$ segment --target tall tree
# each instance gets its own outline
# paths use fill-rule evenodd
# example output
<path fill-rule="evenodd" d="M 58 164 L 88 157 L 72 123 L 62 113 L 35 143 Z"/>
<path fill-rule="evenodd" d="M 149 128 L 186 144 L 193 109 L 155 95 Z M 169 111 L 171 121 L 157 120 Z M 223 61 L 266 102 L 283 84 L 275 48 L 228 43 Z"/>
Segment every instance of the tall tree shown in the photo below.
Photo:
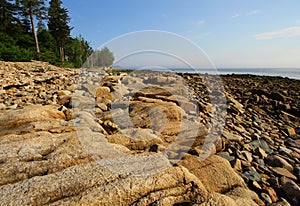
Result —
<path fill-rule="evenodd" d="M 71 21 L 68 15 L 68 11 L 66 8 L 62 8 L 62 4 L 61 0 L 51 0 L 50 2 L 50 6 L 48 12 L 48 19 L 49 19 L 48 23 L 48 27 L 50 32 L 56 39 L 58 46 L 60 57 L 62 64 L 65 60 L 65 46 L 66 42 L 70 39 L 70 33 L 72 28 L 67 24 Z"/>
<path fill-rule="evenodd" d="M 71 40 L 66 47 L 66 54 L 68 58 L 70 63 L 72 63 L 75 68 L 79 68 L 83 66 L 83 65 L 87 59 L 91 54 L 93 51 L 88 42 L 84 40 L 85 39 L 81 36 L 75 38 L 71 38 Z"/>
<path fill-rule="evenodd" d="M 46 13 L 45 1 L 43 0 L 16 0 L 17 7 L 18 6 L 19 6 L 21 13 L 24 17 L 29 17 L 30 20 L 32 33 L 34 37 L 36 52 L 38 56 L 40 52 L 38 39 L 36 30 L 35 23 L 34 19 L 43 19 Z"/>
<path fill-rule="evenodd" d="M 8 33 L 8 31 L 11 27 L 13 23 L 15 23 L 17 19 L 14 17 L 15 11 L 15 7 L 12 3 L 11 1 L 7 0 L 0 0 L 0 23 L 1 27 L 0 28 L 0 32 L 3 32 Z"/>

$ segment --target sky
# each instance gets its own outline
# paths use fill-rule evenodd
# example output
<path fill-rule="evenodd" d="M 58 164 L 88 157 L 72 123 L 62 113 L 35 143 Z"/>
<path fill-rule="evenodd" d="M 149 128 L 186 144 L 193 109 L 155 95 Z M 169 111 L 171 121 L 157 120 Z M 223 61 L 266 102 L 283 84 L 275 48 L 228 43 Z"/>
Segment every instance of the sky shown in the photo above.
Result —
<path fill-rule="evenodd" d="M 109 45 L 118 37 L 131 33 L 145 34 L 139 31 L 152 30 L 161 31 L 165 34 L 178 36 L 171 41 L 164 41 L 162 37 L 158 42 L 153 38 L 147 39 L 144 34 L 142 41 L 148 41 L 162 50 L 163 45 L 180 52 L 174 54 L 184 59 L 187 55 L 193 56 L 188 60 L 195 63 L 198 56 L 192 54 L 193 51 L 179 45 L 191 43 L 198 47 L 217 68 L 300 68 L 300 0 L 189 0 L 96 0 L 63 0 L 63 6 L 67 8 L 71 17 L 72 35 L 76 36 L 81 35 L 89 42 L 94 49 L 104 45 Z M 124 37 L 117 50 L 128 49 L 125 53 L 134 50 L 128 48 L 136 43 L 132 35 L 129 42 Z"/>

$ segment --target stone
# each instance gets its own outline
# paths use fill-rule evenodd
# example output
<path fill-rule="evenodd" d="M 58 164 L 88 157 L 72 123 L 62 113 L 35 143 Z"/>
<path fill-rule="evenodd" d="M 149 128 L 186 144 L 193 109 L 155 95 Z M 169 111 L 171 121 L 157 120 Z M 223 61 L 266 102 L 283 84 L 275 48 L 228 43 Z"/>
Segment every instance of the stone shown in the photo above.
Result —
<path fill-rule="evenodd" d="M 213 75 L 173 74 L 158 72 L 142 71 L 138 72 L 126 71 L 127 76 L 118 71 L 107 76 L 105 69 L 95 71 L 61 68 L 43 62 L 13 63 L 0 61 L 0 111 L 0 200 L 2 205 L 109 205 L 211 205 L 297 205 L 299 174 L 300 142 L 298 136 L 300 109 L 299 81 L 293 79 L 250 75 L 221 75 L 222 86 Z M 219 100 L 226 95 L 228 101 L 223 105 Z M 262 194 L 265 204 L 258 198 L 257 194 Z M 222 118 L 222 111 L 227 111 L 227 118 Z M 227 138 L 218 131 L 228 131 Z M 246 180 L 247 184 L 253 191 L 249 190 L 240 175 Z M 94 98 L 98 89 L 98 99 Z M 226 122 L 223 129 L 222 119 Z M 180 165 L 184 160 L 186 165 Z"/>
<path fill-rule="evenodd" d="M 243 174 L 248 180 L 255 181 L 260 181 L 261 177 L 260 177 L 259 173 L 255 172 L 257 171 L 250 170 L 248 171 L 247 171 L 244 173 Z"/>
<path fill-rule="evenodd" d="M 266 158 L 268 155 L 262 148 L 258 147 L 255 149 L 255 153 L 261 158 Z"/>
<path fill-rule="evenodd" d="M 286 98 L 285 96 L 277 92 L 275 92 L 270 94 L 267 96 L 271 99 L 277 100 L 280 101 L 285 102 Z"/>
<path fill-rule="evenodd" d="M 285 168 L 275 167 L 270 167 L 271 171 L 272 171 L 277 174 L 277 175 L 286 177 L 290 178 L 294 180 L 297 180 L 297 177 L 295 176 L 290 172 L 286 169 Z"/>
<path fill-rule="evenodd" d="M 294 148 L 300 149 L 300 145 L 299 141 L 294 140 L 290 138 L 286 138 L 285 143 L 287 146 L 296 147 Z"/>
<path fill-rule="evenodd" d="M 227 94 L 227 98 L 230 103 L 232 103 L 232 104 L 242 115 L 245 111 L 244 106 L 239 102 L 233 98 L 230 94 Z"/>
<path fill-rule="evenodd" d="M 173 103 L 167 102 L 146 103 L 137 101 L 132 101 L 129 106 L 129 113 L 130 119 L 132 123 L 135 127 L 146 128 L 150 128 L 155 131 L 159 132 L 166 135 L 176 135 L 180 131 L 180 127 L 182 115 L 182 110 L 177 105 Z"/>
<path fill-rule="evenodd" d="M 134 128 L 130 129 L 125 129 L 120 131 L 122 132 L 107 136 L 107 138 L 110 143 L 123 145 L 124 146 L 132 150 L 144 150 L 155 144 L 163 144 L 162 140 L 158 136 L 154 134 L 152 130 L 148 129 L 137 129 Z"/>
<path fill-rule="evenodd" d="M 295 129 L 293 127 L 286 125 L 284 129 L 284 130 L 289 136 L 293 136 L 296 135 Z"/>
<path fill-rule="evenodd" d="M 259 147 L 261 148 L 268 154 L 272 153 L 272 148 L 271 150 L 268 144 L 265 140 L 259 139 L 261 140 L 255 140 L 249 143 L 252 150 L 254 150 Z"/>
<path fill-rule="evenodd" d="M 178 164 L 185 167 L 193 174 L 199 178 L 205 187 L 209 192 L 215 192 L 222 193 L 230 190 L 230 188 L 238 186 L 245 187 L 245 183 L 241 177 L 237 175 L 231 167 L 228 161 L 221 157 L 214 155 L 202 161 L 197 156 L 188 155 L 182 160 L 178 162 Z"/>
<path fill-rule="evenodd" d="M 242 164 L 240 160 L 236 158 L 231 164 L 234 169 L 238 171 L 242 171 Z"/>
<path fill-rule="evenodd" d="M 272 201 L 273 202 L 277 202 L 278 201 L 278 197 L 275 191 L 272 187 L 263 186 L 263 191 L 267 192 L 265 193 L 268 194 Z"/>
<path fill-rule="evenodd" d="M 251 163 L 253 160 L 252 154 L 250 152 L 246 151 L 242 151 L 241 153 L 244 157 L 247 162 Z"/>
<path fill-rule="evenodd" d="M 96 163 L 80 165 L 72 167 L 60 172 L 45 176 L 39 176 L 23 182 L 2 186 L 0 192 L 0 200 L 2 204 L 9 205 L 33 205 L 52 204 L 50 205 L 73 204 L 82 205 L 97 204 L 101 205 L 109 203 L 114 205 L 125 204 L 127 205 L 136 202 L 140 204 L 149 204 L 153 202 L 165 200 L 173 204 L 203 197 L 208 195 L 205 189 L 199 180 L 192 175 L 185 169 L 181 167 L 170 168 L 162 172 L 156 174 L 143 176 L 121 176 Z M 176 200 L 169 198 L 174 194 L 180 194 Z M 194 191 L 186 193 L 187 190 Z"/>
<path fill-rule="evenodd" d="M 230 162 L 234 161 L 236 158 L 234 156 L 230 156 L 229 153 L 225 152 L 221 152 L 219 153 L 218 154 L 218 155 L 227 160 Z"/>
<path fill-rule="evenodd" d="M 299 185 L 298 185 L 293 181 L 286 178 L 283 178 L 282 184 L 281 188 L 283 192 L 284 192 L 294 205 L 299 205 L 300 203 L 300 189 Z"/>
<path fill-rule="evenodd" d="M 6 105 L 2 103 L 0 103 L 0 110 L 6 109 Z"/>
<path fill-rule="evenodd" d="M 273 167 L 281 167 L 286 169 L 291 172 L 293 171 L 293 166 L 290 164 L 284 159 L 277 155 L 271 155 L 273 156 L 268 156 L 265 160 L 266 164 L 267 164 Z"/>
<path fill-rule="evenodd" d="M 261 193 L 261 197 L 262 197 L 264 201 L 270 204 L 273 202 L 269 195 L 265 193 Z"/>
<path fill-rule="evenodd" d="M 300 179 L 300 167 L 299 166 L 294 168 L 294 173 L 299 181 Z"/>
<path fill-rule="evenodd" d="M 262 200 L 259 199 L 258 195 L 254 192 L 246 188 L 240 187 L 236 187 L 229 191 L 224 194 L 227 194 L 225 195 L 230 197 L 236 201 L 237 205 L 260 205 L 263 203 Z"/>
<path fill-rule="evenodd" d="M 102 86 L 104 87 L 99 87 L 97 88 L 95 96 L 96 96 L 96 100 L 100 101 L 101 100 L 106 99 L 111 100 L 112 98 L 112 94 L 110 92 L 110 88 L 108 87 L 106 87 Z"/>
<path fill-rule="evenodd" d="M 10 110 L 6 113 L 2 114 L 0 114 L 0 135 L 3 134 L 13 132 L 15 131 L 17 127 L 20 127 L 33 122 L 42 121 L 47 121 L 55 119 L 56 120 L 65 120 L 66 118 L 64 113 L 50 106 L 31 106 L 25 109 L 14 110 Z"/>
<path fill-rule="evenodd" d="M 271 206 L 291 206 L 288 201 L 283 198 L 280 199 L 282 200 L 276 203 L 272 203 Z"/>
<path fill-rule="evenodd" d="M 243 139 L 244 138 L 238 135 L 234 134 L 224 131 L 223 130 L 223 134 L 222 134 L 227 140 L 237 142 L 241 142 Z"/>

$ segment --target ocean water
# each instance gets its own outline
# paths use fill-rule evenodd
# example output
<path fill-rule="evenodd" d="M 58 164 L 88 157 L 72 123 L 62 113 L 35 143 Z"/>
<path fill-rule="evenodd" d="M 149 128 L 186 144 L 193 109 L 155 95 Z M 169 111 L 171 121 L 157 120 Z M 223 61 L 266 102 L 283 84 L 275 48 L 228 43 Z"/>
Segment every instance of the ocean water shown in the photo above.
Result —
<path fill-rule="evenodd" d="M 218 75 L 237 74 L 248 74 L 253 75 L 270 76 L 274 76 L 287 77 L 292 79 L 296 79 L 300 80 L 300 67 L 298 68 L 246 68 L 248 69 L 242 68 L 230 68 L 208 69 L 196 69 L 188 68 L 190 69 L 184 68 L 173 68 L 161 67 L 159 68 L 151 67 L 151 69 L 145 69 L 146 70 L 150 70 L 164 72 L 188 73 L 210 74 Z M 118 69 L 140 70 L 144 70 L 144 68 L 146 67 L 114 67 Z"/>
<path fill-rule="evenodd" d="M 172 69 L 172 71 L 181 73 L 182 72 L 191 73 L 195 73 L 206 74 L 204 73 L 211 74 L 217 74 L 221 75 L 232 74 L 249 74 L 253 75 L 270 76 L 274 76 L 287 77 L 292 79 L 296 79 L 300 80 L 300 67 L 299 69 L 281 68 L 283 69 L 275 68 L 277 69 L 268 68 L 264 68 L 242 69 L 232 68 L 234 69 L 226 68 L 227 69 L 222 68 L 214 70 L 210 69 L 185 69 L 180 68 L 176 69 Z"/>

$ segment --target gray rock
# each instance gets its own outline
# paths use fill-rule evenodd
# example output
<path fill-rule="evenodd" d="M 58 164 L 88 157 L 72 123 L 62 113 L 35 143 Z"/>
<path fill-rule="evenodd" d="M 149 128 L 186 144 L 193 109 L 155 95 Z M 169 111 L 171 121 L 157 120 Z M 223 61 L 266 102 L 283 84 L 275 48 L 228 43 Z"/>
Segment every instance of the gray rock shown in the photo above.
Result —
<path fill-rule="evenodd" d="M 262 148 L 265 152 L 269 154 L 273 152 L 270 148 L 268 144 L 265 140 L 255 140 L 251 142 L 250 145 L 251 149 L 254 150 L 259 147 Z"/>
<path fill-rule="evenodd" d="M 246 178 L 252 181 L 260 181 L 261 177 L 260 176 L 256 171 L 250 170 L 242 174 L 246 177 Z"/>

